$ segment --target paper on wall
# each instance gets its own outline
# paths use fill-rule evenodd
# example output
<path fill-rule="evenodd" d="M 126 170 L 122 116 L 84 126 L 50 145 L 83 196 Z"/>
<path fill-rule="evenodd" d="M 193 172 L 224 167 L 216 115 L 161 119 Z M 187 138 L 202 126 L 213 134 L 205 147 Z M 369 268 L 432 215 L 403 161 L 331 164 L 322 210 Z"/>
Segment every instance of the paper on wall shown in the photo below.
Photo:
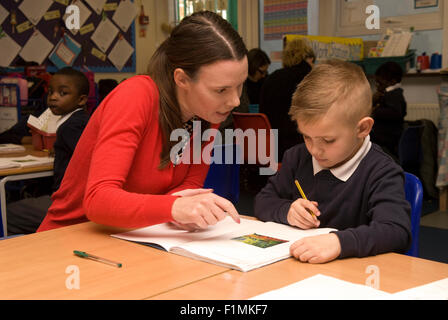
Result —
<path fill-rule="evenodd" d="M 10 66 L 13 60 L 19 52 L 21 48 L 12 38 L 8 36 L 5 31 L 5 35 L 1 38 L 0 39 L 0 47 L 2 51 L 0 55 L 0 66 L 5 67 Z"/>
<path fill-rule="evenodd" d="M 0 6 L 0 25 L 2 24 L 9 14 L 9 13 L 1 4 Z"/>
<path fill-rule="evenodd" d="M 54 46 L 40 31 L 36 30 L 31 36 L 28 40 L 25 45 L 22 49 L 19 54 L 24 60 L 29 62 L 32 61 L 37 62 L 40 66 L 45 59 L 50 53 Z"/>
<path fill-rule="evenodd" d="M 137 14 L 137 10 L 136 9 L 135 4 L 128 0 L 124 1 L 121 1 L 119 5 L 112 18 L 115 23 L 125 32 L 127 31 L 132 22 L 135 18 Z"/>
<path fill-rule="evenodd" d="M 95 11 L 97 15 L 100 15 L 102 11 L 107 0 L 85 0 L 88 5 Z"/>
<path fill-rule="evenodd" d="M 120 71 L 126 63 L 134 51 L 134 49 L 124 38 L 119 40 L 118 40 L 111 51 L 108 56 L 108 59 L 114 64 L 116 68 Z"/>
<path fill-rule="evenodd" d="M 40 20 L 48 10 L 54 1 L 50 0 L 41 0 L 37 1 L 33 0 L 24 0 L 19 6 L 19 8 L 23 13 L 34 25 L 38 24 Z"/>
<path fill-rule="evenodd" d="M 91 40 L 104 52 L 106 52 L 109 47 L 116 36 L 118 34 L 119 30 L 107 17 L 105 20 L 101 21 L 94 32 L 91 37 Z"/>

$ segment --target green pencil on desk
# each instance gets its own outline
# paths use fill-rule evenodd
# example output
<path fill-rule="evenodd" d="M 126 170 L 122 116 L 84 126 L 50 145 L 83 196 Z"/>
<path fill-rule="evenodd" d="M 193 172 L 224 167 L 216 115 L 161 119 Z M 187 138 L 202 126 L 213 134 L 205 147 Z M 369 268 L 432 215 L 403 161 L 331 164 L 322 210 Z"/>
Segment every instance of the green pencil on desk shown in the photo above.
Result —
<path fill-rule="evenodd" d="M 90 254 L 82 251 L 74 250 L 73 253 L 78 256 L 82 258 L 85 258 L 90 259 L 95 261 L 100 262 L 113 266 L 120 268 L 122 267 L 122 264 L 117 262 L 113 261 Z"/>
<path fill-rule="evenodd" d="M 307 200 L 307 198 L 304 193 L 297 179 L 296 178 L 295 183 L 303 199 Z M 316 218 L 315 214 L 309 209 L 308 208 L 304 208 L 315 218 Z"/>

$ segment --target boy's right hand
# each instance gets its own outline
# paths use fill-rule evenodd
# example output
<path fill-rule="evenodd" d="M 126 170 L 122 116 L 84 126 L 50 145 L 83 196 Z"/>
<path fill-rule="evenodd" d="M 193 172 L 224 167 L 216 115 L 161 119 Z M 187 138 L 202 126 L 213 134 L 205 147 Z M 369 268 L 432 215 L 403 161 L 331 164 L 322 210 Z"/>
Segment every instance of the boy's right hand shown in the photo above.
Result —
<path fill-rule="evenodd" d="M 319 203 L 312 201 L 306 200 L 302 198 L 299 198 L 291 204 L 287 216 L 287 220 L 290 225 L 298 227 L 302 229 L 308 229 L 315 228 L 319 227 L 320 221 L 316 218 L 321 215 L 317 207 Z M 309 209 L 314 215 L 314 216 L 308 211 Z"/>

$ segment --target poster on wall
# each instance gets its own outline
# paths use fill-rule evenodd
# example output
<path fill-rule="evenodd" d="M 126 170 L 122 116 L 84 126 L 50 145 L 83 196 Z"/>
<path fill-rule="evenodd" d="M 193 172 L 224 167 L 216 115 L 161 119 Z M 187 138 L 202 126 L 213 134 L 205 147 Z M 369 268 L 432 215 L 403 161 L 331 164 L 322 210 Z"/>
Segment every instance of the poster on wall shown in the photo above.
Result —
<path fill-rule="evenodd" d="M 284 34 L 297 34 L 306 35 L 308 32 L 307 10 L 308 6 L 308 0 L 265 0 L 263 9 L 264 11 L 264 40 L 281 40 Z"/>

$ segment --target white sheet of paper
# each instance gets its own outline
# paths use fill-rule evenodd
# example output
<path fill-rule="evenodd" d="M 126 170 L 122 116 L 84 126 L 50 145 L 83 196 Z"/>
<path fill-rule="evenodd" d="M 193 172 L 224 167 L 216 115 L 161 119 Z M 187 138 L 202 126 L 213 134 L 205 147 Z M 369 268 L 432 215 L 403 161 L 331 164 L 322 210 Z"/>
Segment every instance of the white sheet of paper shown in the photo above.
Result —
<path fill-rule="evenodd" d="M 85 0 L 85 1 L 96 13 L 96 14 L 100 15 L 107 0 Z"/>
<path fill-rule="evenodd" d="M 117 69 L 121 71 L 121 70 L 130 57 L 134 51 L 134 48 L 124 39 L 122 39 L 117 41 L 108 56 L 108 59 L 114 64 Z"/>
<path fill-rule="evenodd" d="M 0 39 L 0 47 L 2 52 L 0 55 L 0 66 L 5 67 L 10 66 L 13 60 L 19 52 L 21 49 L 20 45 L 18 45 L 12 38 L 11 39 L 5 31 L 5 36 L 1 38 Z"/>
<path fill-rule="evenodd" d="M 73 0 L 71 4 L 71 5 L 75 5 L 78 6 L 79 9 L 80 21 L 79 27 L 81 28 L 87 20 L 91 14 L 91 10 L 82 2 L 79 0 Z M 79 30 L 77 29 L 70 29 L 71 33 L 75 35 L 77 34 Z M 64 14 L 63 19 L 65 21 L 68 15 L 66 14 Z"/>
<path fill-rule="evenodd" d="M 409 300 L 407 299 L 416 300 L 448 300 L 448 278 L 436 281 L 420 286 L 398 292 L 393 295 L 394 299 L 398 299 Z"/>
<path fill-rule="evenodd" d="M 9 13 L 1 4 L 0 6 L 0 25 L 2 24 L 9 14 Z"/>
<path fill-rule="evenodd" d="M 99 24 L 94 32 L 91 37 L 91 40 L 105 53 L 120 30 L 107 18 Z"/>
<path fill-rule="evenodd" d="M 19 54 L 25 61 L 34 61 L 41 65 L 45 59 L 50 53 L 54 46 L 43 34 L 36 30 L 28 40 L 25 45 L 22 49 Z"/>
<path fill-rule="evenodd" d="M 251 298 L 251 300 L 367 300 L 388 299 L 392 299 L 392 294 L 369 287 L 369 286 L 357 284 L 320 274 L 305 279 L 279 289 L 270 291 Z"/>
<path fill-rule="evenodd" d="M 40 20 L 48 10 L 52 4 L 54 0 L 41 0 L 37 1 L 33 0 L 24 0 L 19 6 L 19 8 L 28 19 L 30 21 L 35 25 L 37 25 Z"/>
<path fill-rule="evenodd" d="M 132 22 L 135 18 L 137 14 L 137 10 L 135 6 L 135 4 L 128 0 L 124 0 L 126 1 L 120 1 L 120 3 L 112 18 L 115 23 L 125 32 L 127 31 Z"/>

